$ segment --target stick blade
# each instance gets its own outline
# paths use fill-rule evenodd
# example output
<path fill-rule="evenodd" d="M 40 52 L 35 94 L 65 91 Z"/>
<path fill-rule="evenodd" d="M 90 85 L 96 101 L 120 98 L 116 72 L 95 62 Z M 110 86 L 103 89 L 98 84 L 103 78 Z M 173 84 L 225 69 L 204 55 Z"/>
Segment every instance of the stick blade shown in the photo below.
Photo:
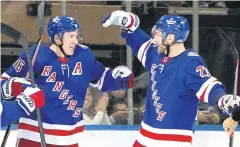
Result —
<path fill-rule="evenodd" d="M 45 3 L 43 0 L 38 6 L 38 12 L 37 17 L 38 21 L 38 25 L 40 36 L 43 34 L 44 30 L 44 17 L 45 7 Z"/>
<path fill-rule="evenodd" d="M 21 36 L 21 33 L 12 27 L 4 23 L 1 23 L 1 33 L 11 38 L 15 41 L 18 42 Z"/>

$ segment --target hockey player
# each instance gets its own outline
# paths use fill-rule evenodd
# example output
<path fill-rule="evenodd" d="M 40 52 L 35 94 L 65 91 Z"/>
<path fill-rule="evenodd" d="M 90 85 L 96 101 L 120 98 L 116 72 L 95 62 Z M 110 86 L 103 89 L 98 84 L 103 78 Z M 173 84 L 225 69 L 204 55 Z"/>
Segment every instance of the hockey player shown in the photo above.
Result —
<path fill-rule="evenodd" d="M 142 122 L 140 132 L 133 146 L 138 147 L 146 146 L 153 147 L 181 147 L 190 147 L 192 142 L 193 134 L 193 126 L 197 112 L 198 100 L 207 102 L 212 105 L 218 105 L 222 111 L 229 114 L 233 107 L 237 105 L 240 101 L 234 101 L 232 95 L 227 95 L 224 86 L 215 78 L 211 76 L 207 68 L 203 59 L 191 49 L 186 49 L 183 44 L 189 33 L 189 26 L 188 22 L 184 17 L 176 15 L 166 15 L 157 20 L 156 25 L 153 27 L 152 38 L 147 35 L 144 31 L 139 28 L 140 21 L 138 17 L 134 14 L 122 11 L 114 11 L 103 20 L 102 23 L 103 27 L 107 27 L 111 25 L 115 25 L 120 26 L 123 30 L 121 34 L 131 48 L 132 52 L 140 61 L 149 73 L 149 86 L 147 92 L 144 117 Z"/>
<path fill-rule="evenodd" d="M 236 128 L 238 124 L 238 123 L 240 120 L 240 107 L 236 107 L 233 111 L 230 117 L 226 119 L 223 123 L 223 127 L 226 132 L 230 135 L 231 135 Z"/>
<path fill-rule="evenodd" d="M 84 129 L 82 113 L 82 109 L 87 89 L 90 83 L 94 87 L 96 87 L 103 91 L 111 91 L 121 89 L 125 90 L 133 86 L 133 74 L 127 67 L 119 66 L 112 70 L 104 66 L 96 60 L 96 58 L 88 47 L 80 44 L 78 42 L 80 26 L 73 17 L 67 16 L 58 16 L 51 19 L 48 24 L 48 35 L 52 44 L 49 46 L 41 45 L 33 68 L 35 75 L 37 85 L 44 91 L 46 101 L 45 106 L 41 108 L 41 115 L 45 135 L 45 139 L 48 146 L 77 147 L 79 141 L 81 145 L 81 142 L 79 135 Z M 38 125 L 35 114 L 20 118 L 18 130 L 18 147 L 32 146 L 37 147 L 41 147 Z M 19 59 L 4 73 L 10 77 L 17 76 L 25 76 L 28 69 L 26 57 L 25 53 L 21 53 Z"/>
<path fill-rule="evenodd" d="M 22 79 L 15 77 L 14 78 L 10 78 L 2 81 L 1 82 L 2 91 L 1 89 L 3 100 L 1 98 L 0 107 L 1 123 L 1 127 L 3 127 L 12 123 L 14 123 L 18 121 L 20 117 L 27 115 L 30 115 L 37 108 L 41 108 L 44 104 L 44 94 L 38 87 L 34 88 L 28 87 L 23 91 L 22 83 L 28 83 Z M 16 97 L 16 101 L 5 101 L 8 100 L 15 99 Z"/>

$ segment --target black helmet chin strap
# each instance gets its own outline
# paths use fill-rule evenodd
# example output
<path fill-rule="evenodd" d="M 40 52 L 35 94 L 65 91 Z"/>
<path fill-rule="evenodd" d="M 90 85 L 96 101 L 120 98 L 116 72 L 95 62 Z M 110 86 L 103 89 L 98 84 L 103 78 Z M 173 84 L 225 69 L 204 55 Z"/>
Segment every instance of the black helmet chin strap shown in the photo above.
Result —
<path fill-rule="evenodd" d="M 66 58 L 67 57 L 71 57 L 68 55 L 66 55 L 65 50 L 64 52 L 62 45 L 63 47 L 63 43 L 62 39 L 60 39 L 62 43 L 61 45 L 57 45 L 54 41 L 53 44 L 55 44 L 58 48 L 59 46 L 59 48 Z"/>
<path fill-rule="evenodd" d="M 164 39 L 162 39 L 162 43 L 165 47 L 166 46 L 167 52 L 167 56 L 169 56 L 170 51 L 170 47 L 174 44 L 176 43 L 175 38 L 174 36 L 174 40 L 170 45 L 165 45 L 164 43 Z"/>

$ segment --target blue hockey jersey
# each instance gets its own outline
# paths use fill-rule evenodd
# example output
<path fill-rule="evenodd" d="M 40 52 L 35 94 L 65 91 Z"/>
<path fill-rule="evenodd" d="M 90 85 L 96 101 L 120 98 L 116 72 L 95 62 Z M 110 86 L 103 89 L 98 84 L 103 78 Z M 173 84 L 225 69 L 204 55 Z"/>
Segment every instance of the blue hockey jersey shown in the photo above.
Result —
<path fill-rule="evenodd" d="M 3 127 L 13 123 L 17 122 L 19 118 L 26 115 L 25 111 L 18 105 L 17 101 L 8 101 L 2 100 L 0 103 L 0 107 L 1 123 L 1 127 Z"/>
<path fill-rule="evenodd" d="M 43 90 L 45 94 L 45 106 L 40 109 L 42 118 L 46 142 L 48 144 L 67 146 L 76 145 L 80 140 L 79 133 L 83 131 L 84 127 L 82 113 L 82 109 L 86 93 L 89 83 L 103 91 L 110 91 L 120 89 L 127 89 L 128 87 L 127 83 L 132 80 L 132 75 L 126 78 L 113 78 L 111 69 L 105 67 L 97 61 L 91 50 L 87 47 L 79 44 L 75 48 L 74 54 L 70 57 L 66 58 L 60 58 L 51 50 L 49 46 L 41 46 L 40 48 L 33 68 L 35 75 L 36 82 L 39 88 Z M 36 115 L 35 113 L 31 115 L 22 117 L 19 121 L 18 138 L 28 139 L 36 142 L 40 142 L 40 139 Z M 25 53 L 21 53 L 19 58 L 4 74 L 10 77 L 24 77 L 26 74 L 28 69 L 26 55 Z M 33 47 L 31 50 L 33 55 Z"/>
<path fill-rule="evenodd" d="M 127 44 L 130 46 L 133 53 L 139 60 L 149 73 L 149 81 L 145 105 L 145 111 L 143 120 L 141 126 L 140 133 L 137 138 L 137 141 L 143 145 L 148 146 L 156 146 L 156 144 L 162 143 L 167 141 L 172 142 L 180 142 L 191 143 L 193 134 L 193 126 L 197 113 L 198 102 L 199 100 L 207 102 L 212 105 L 217 104 L 215 99 L 217 95 L 225 95 L 225 89 L 221 82 L 220 82 L 215 78 L 211 76 L 203 59 L 191 49 L 187 49 L 186 51 L 175 57 L 170 58 L 163 54 L 158 54 L 158 47 L 148 35 L 139 28 L 135 32 L 127 34 L 123 32 L 122 37 L 126 39 Z"/>

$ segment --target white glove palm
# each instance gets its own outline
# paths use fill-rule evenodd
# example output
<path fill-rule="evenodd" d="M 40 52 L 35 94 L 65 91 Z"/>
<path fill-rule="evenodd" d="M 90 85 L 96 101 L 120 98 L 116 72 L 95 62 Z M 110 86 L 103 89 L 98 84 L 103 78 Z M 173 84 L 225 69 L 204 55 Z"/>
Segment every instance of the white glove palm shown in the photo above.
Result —
<path fill-rule="evenodd" d="M 240 97 L 238 96 L 237 96 L 235 101 L 233 95 L 229 94 L 227 95 L 225 95 L 220 98 L 218 102 L 218 104 L 219 108 L 223 111 L 222 112 L 227 114 L 230 115 L 234 109 L 235 108 L 240 105 L 239 102 L 240 104 Z"/>
<path fill-rule="evenodd" d="M 115 68 L 114 69 L 112 73 L 113 78 L 115 78 L 115 79 L 119 77 L 122 78 L 124 78 L 129 76 L 133 73 L 132 72 L 128 67 L 124 66 L 119 66 Z"/>
<path fill-rule="evenodd" d="M 110 14 L 106 17 L 104 19 L 102 22 L 102 26 L 106 28 L 107 27 L 111 25 L 114 25 L 121 26 L 122 29 L 130 33 L 134 32 L 138 27 L 140 23 L 139 17 L 136 15 L 135 14 L 123 11 L 118 10 L 116 11 L 115 11 Z"/>

